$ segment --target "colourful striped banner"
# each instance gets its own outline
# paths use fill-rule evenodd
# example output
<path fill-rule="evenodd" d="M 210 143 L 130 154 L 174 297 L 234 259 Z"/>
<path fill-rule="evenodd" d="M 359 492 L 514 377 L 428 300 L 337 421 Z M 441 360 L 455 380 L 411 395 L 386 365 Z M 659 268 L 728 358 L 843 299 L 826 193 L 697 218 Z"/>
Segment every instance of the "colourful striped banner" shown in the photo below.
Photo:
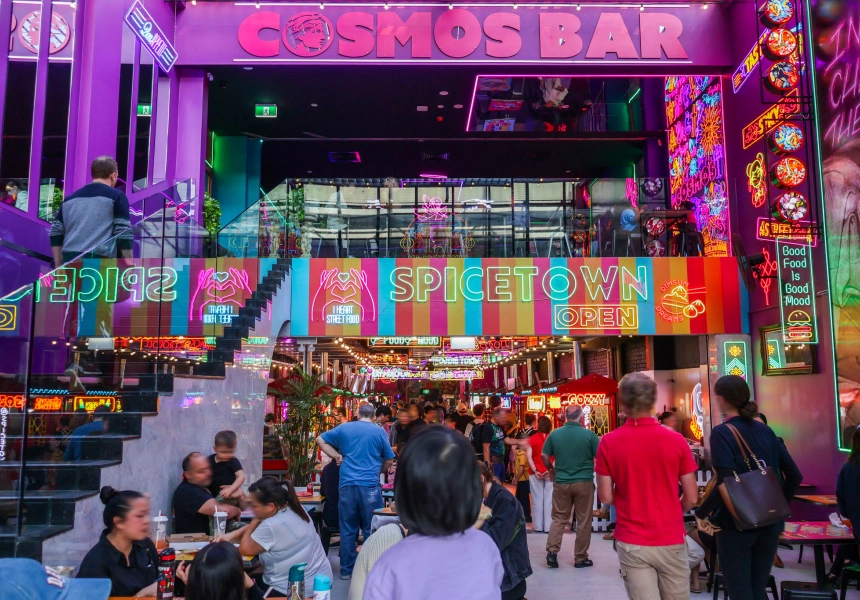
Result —
<path fill-rule="evenodd" d="M 274 259 L 241 259 L 235 258 L 197 259 L 137 259 L 133 261 L 110 259 L 87 259 L 67 265 L 41 280 L 36 301 L 36 335 L 43 337 L 96 336 L 219 336 L 251 296 L 259 283 L 275 263 Z M 24 303 L 32 302 L 27 296 L 18 301 Z"/>
<path fill-rule="evenodd" d="M 734 258 L 633 258 L 395 259 L 293 259 L 291 335 L 295 336 L 532 335 L 581 335 L 626 334 L 659 335 L 740 333 L 748 331 L 747 299 Z"/>

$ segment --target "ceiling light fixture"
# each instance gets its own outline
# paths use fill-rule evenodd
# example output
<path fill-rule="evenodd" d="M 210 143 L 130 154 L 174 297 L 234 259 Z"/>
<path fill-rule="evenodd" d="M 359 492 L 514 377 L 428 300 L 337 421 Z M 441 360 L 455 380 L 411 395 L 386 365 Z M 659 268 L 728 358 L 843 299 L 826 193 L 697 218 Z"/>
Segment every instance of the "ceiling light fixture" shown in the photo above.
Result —
<path fill-rule="evenodd" d="M 311 103 L 311 107 L 315 107 L 314 108 L 318 107 L 318 104 L 316 103 Z"/>
<path fill-rule="evenodd" d="M 518 4 L 513 4 L 513 9 L 516 10 L 518 9 Z"/>
<path fill-rule="evenodd" d="M 260 8 L 260 2 L 256 2 L 255 4 L 255 8 L 258 9 Z"/>
<path fill-rule="evenodd" d="M 192 6 L 196 6 L 197 2 L 197 0 L 192 0 L 191 2 Z"/>
<path fill-rule="evenodd" d="M 462 109 L 463 107 L 463 105 L 461 104 L 457 104 L 453 105 L 453 108 L 458 109 Z"/>
<path fill-rule="evenodd" d="M 319 4 L 321 10 L 324 10 L 325 7 L 323 2 L 320 2 L 320 6 Z"/>
<path fill-rule="evenodd" d="M 577 4 L 576 9 L 578 11 L 580 11 L 582 8 L 583 7 L 579 4 Z"/>
<path fill-rule="evenodd" d="M 449 10 L 453 10 L 454 8 L 454 7 L 453 3 L 449 3 Z"/>
<path fill-rule="evenodd" d="M 389 10 L 389 4 L 387 3 L 384 4 L 384 9 L 387 10 Z"/>
<path fill-rule="evenodd" d="M 702 10 L 707 10 L 708 8 L 708 4 L 706 3 L 705 2 L 702 6 Z"/>

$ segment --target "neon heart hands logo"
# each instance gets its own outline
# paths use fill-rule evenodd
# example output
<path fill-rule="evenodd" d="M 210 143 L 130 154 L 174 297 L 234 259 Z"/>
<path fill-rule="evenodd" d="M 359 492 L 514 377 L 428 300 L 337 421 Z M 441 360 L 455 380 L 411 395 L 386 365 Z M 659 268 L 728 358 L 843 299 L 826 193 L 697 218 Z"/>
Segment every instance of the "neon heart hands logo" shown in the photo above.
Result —
<path fill-rule="evenodd" d="M 337 325 L 342 324 L 357 324 L 363 322 L 376 320 L 376 308 L 373 294 L 368 286 L 367 275 L 365 271 L 352 268 L 348 271 L 340 271 L 337 267 L 330 270 L 323 270 L 320 276 L 319 286 L 314 296 L 311 306 L 311 321 L 323 321 L 327 324 Z"/>
<path fill-rule="evenodd" d="M 227 307 L 236 307 L 228 311 L 231 315 L 236 314 L 236 310 L 244 305 L 245 295 L 249 296 L 253 293 L 249 286 L 249 277 L 246 271 L 230 268 L 225 272 L 211 268 L 199 272 L 196 288 L 191 298 L 189 320 L 205 321 L 204 316 L 209 306 L 216 305 Z M 216 312 L 224 312 L 220 310 Z"/>

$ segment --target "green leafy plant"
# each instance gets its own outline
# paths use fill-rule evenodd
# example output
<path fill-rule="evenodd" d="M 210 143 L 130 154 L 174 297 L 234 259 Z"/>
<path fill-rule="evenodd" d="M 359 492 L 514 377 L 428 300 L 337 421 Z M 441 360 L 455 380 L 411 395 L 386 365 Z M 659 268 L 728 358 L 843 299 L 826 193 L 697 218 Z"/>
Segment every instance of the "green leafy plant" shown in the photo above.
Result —
<path fill-rule="evenodd" d="M 288 403 L 287 421 L 275 426 L 275 431 L 280 439 L 290 481 L 298 488 L 306 486 L 310 480 L 316 464 L 316 451 L 315 438 L 330 427 L 332 423 L 327 416 L 334 397 L 331 387 L 326 384 L 319 375 L 306 373 L 298 367 L 294 374 L 270 386 L 269 391 L 275 396 L 278 403 Z"/>
<path fill-rule="evenodd" d="M 204 205 L 203 209 L 204 217 L 204 226 L 207 231 L 213 235 L 217 234 L 220 229 L 220 224 L 222 212 L 219 201 L 211 196 L 208 192 L 204 192 Z"/>

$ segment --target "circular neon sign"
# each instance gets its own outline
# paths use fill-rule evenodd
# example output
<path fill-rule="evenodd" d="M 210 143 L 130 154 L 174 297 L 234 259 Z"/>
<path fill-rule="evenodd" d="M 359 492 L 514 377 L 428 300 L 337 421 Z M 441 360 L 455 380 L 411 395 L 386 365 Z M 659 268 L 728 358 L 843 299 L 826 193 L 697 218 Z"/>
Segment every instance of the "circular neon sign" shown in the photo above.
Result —
<path fill-rule="evenodd" d="M 771 151 L 778 155 L 784 155 L 796 152 L 802 148 L 805 142 L 805 136 L 801 128 L 795 124 L 791 123 L 783 123 L 776 127 L 770 135 L 769 142 Z"/>
<path fill-rule="evenodd" d="M 796 158 L 792 157 L 787 157 L 778 161 L 771 170 L 771 182 L 777 187 L 784 189 L 789 189 L 800 185 L 806 180 L 806 168 L 803 162 Z"/>
<path fill-rule="evenodd" d="M 781 61 L 773 64 L 768 71 L 765 80 L 765 84 L 773 93 L 784 94 L 795 88 L 798 84 L 800 75 L 797 66 L 787 61 Z"/>
<path fill-rule="evenodd" d="M 795 16 L 795 8 L 792 0 L 767 0 L 761 15 L 761 20 L 764 25 L 770 28 L 776 28 L 789 22 Z"/>
<path fill-rule="evenodd" d="M 657 217 L 651 217 L 646 221 L 645 226 L 647 233 L 652 237 L 657 237 L 662 234 L 665 230 L 665 222 L 661 219 Z"/>
<path fill-rule="evenodd" d="M 659 240 L 653 240 L 647 244 L 646 248 L 646 252 L 647 256 L 652 257 L 664 257 L 666 254 L 666 248 L 664 244 Z"/>
<path fill-rule="evenodd" d="M 784 193 L 777 197 L 774 204 L 773 217 L 778 220 L 784 222 L 795 222 L 804 219 L 808 213 L 808 203 L 805 197 L 799 193 L 794 191 L 790 191 Z"/>
<path fill-rule="evenodd" d="M 778 28 L 771 31 L 767 36 L 763 45 L 764 53 L 773 60 L 785 59 L 793 54 L 797 47 L 797 37 L 789 30 L 785 28 Z"/>

